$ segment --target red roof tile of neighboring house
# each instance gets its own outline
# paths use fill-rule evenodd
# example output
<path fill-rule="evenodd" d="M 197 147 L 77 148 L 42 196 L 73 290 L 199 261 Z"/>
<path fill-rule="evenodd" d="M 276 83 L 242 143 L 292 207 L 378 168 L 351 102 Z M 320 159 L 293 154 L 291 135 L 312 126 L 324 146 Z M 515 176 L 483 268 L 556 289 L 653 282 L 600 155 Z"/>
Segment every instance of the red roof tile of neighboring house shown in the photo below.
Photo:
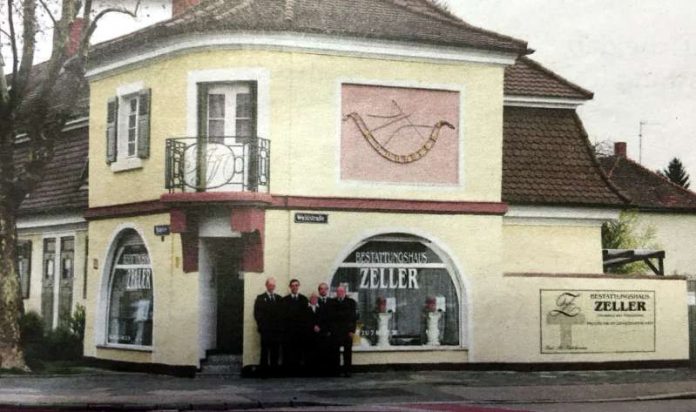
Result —
<path fill-rule="evenodd" d="M 170 19 L 118 38 L 95 46 L 92 52 L 92 58 L 98 60 L 106 56 L 123 51 L 134 51 L 152 46 L 152 41 L 195 33 L 234 32 L 290 32 L 331 35 L 367 39 L 376 39 L 489 50 L 519 54 L 529 53 L 526 42 L 472 26 L 442 10 L 421 1 L 411 0 L 204 0 Z"/>
<path fill-rule="evenodd" d="M 627 158 L 615 155 L 599 158 L 600 164 L 612 182 L 631 198 L 631 205 L 643 210 L 666 211 L 696 211 L 696 194 L 673 183 L 664 177 Z"/>
<path fill-rule="evenodd" d="M 564 109 L 547 109 L 512 107 L 504 107 L 504 132 L 502 197 L 505 202 L 516 204 L 531 204 L 593 206 L 620 206 L 626 204 L 627 198 L 606 178 L 594 156 L 582 124 L 575 111 Z"/>
<path fill-rule="evenodd" d="M 75 130 L 64 132 L 62 138 L 55 143 L 55 152 L 52 161 L 47 165 L 44 178 L 30 195 L 24 199 L 20 207 L 20 215 L 77 211 L 81 211 L 87 208 L 86 167 L 88 152 L 88 130 L 86 126 Z M 20 172 L 22 161 L 27 157 L 29 150 L 27 143 L 19 143 L 16 153 Z"/>
<path fill-rule="evenodd" d="M 562 98 L 587 100 L 593 98 L 593 93 L 569 81 L 531 59 L 527 57 L 522 57 L 517 60 L 516 64 L 509 66 L 505 69 L 505 75 L 504 92 L 506 96 L 522 96 Z"/>

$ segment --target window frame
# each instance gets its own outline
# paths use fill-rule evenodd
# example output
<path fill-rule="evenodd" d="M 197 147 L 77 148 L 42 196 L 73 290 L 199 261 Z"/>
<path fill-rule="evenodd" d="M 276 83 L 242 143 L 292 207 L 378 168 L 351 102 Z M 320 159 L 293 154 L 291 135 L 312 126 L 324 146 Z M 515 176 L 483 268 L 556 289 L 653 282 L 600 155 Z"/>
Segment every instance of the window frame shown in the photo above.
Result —
<path fill-rule="evenodd" d="M 368 347 L 360 346 L 353 346 L 353 352 L 416 352 L 421 351 L 425 352 L 444 351 L 469 351 L 469 336 L 468 329 L 470 323 L 468 317 L 469 296 L 460 271 L 448 252 L 444 250 L 434 241 L 422 236 L 402 231 L 396 230 L 363 237 L 360 241 L 352 243 L 352 246 L 345 249 L 339 254 L 327 283 L 333 289 L 334 280 L 339 270 L 356 266 L 352 263 L 345 264 L 345 260 L 352 254 L 368 243 L 377 241 L 398 242 L 419 242 L 432 251 L 442 261 L 432 266 L 439 266 L 447 270 L 455 290 L 455 294 L 458 300 L 457 304 L 458 328 L 457 335 L 459 340 L 457 345 L 441 345 L 437 346 L 425 345 L 392 345 L 384 347 L 373 345 Z"/>
<path fill-rule="evenodd" d="M 271 78 L 269 69 L 258 67 L 244 67 L 242 68 L 196 70 L 187 72 L 187 107 L 186 132 L 187 136 L 197 136 L 201 133 L 199 105 L 199 84 L 219 84 L 241 82 L 256 82 L 255 136 L 271 140 L 270 131 L 270 82 Z"/>
<path fill-rule="evenodd" d="M 118 153 L 124 153 L 124 158 L 130 158 L 137 157 L 137 150 L 139 134 L 138 133 L 138 124 L 140 119 L 139 110 L 139 98 L 138 93 L 121 97 L 121 104 L 118 106 L 127 110 L 119 111 L 120 120 L 122 123 L 119 129 L 125 136 L 119 136 L 120 133 L 117 133 L 117 138 L 125 150 L 119 150 Z"/>
<path fill-rule="evenodd" d="M 99 298 L 104 301 L 99 305 L 104 311 L 100 314 L 99 318 L 103 323 L 101 327 L 103 335 L 101 338 L 97 337 L 96 347 L 120 349 L 148 352 L 153 352 L 155 345 L 155 324 L 156 302 L 154 290 L 155 276 L 150 250 L 142 233 L 132 227 L 125 227 L 120 229 L 110 243 L 110 251 L 104 268 L 106 272 L 106 286 L 105 293 Z M 151 302 L 152 317 L 151 344 L 147 345 L 130 344 L 109 342 L 109 330 L 110 322 L 111 300 L 115 270 L 118 269 L 116 263 L 121 255 L 126 245 L 121 244 L 126 237 L 135 235 L 138 236 L 149 257 L 150 261 L 149 265 L 151 276 L 152 304 Z"/>
<path fill-rule="evenodd" d="M 52 241 L 54 245 L 53 256 L 50 262 L 53 266 L 52 315 L 52 319 L 44 319 L 47 328 L 50 323 L 50 329 L 56 329 L 60 324 L 60 283 L 64 280 L 62 276 L 63 250 L 63 244 L 64 240 L 72 239 L 72 266 L 71 270 L 72 292 L 72 298 L 70 310 L 71 317 L 77 301 L 75 297 L 75 276 L 76 262 L 75 257 L 81 252 L 77 249 L 78 241 L 78 232 L 74 231 L 45 233 L 41 238 L 40 247 L 41 256 L 40 282 L 39 294 L 42 299 L 46 271 L 48 264 L 46 258 L 46 244 Z M 42 317 L 44 312 L 41 312 Z"/>
<path fill-rule="evenodd" d="M 146 144 L 149 145 L 151 110 L 151 96 L 150 91 L 142 81 L 124 85 L 117 88 L 116 95 L 112 98 L 116 101 L 115 126 L 115 156 L 110 162 L 107 155 L 107 162 L 112 172 L 119 172 L 142 168 L 144 159 L 149 158 L 149 147 L 146 155 L 141 155 L 140 151 L 141 139 L 141 119 L 146 115 L 148 124 Z M 147 92 L 147 105 L 143 105 L 141 100 Z M 130 105 L 135 100 L 135 109 Z M 143 107 L 147 110 L 146 114 L 141 111 Z M 133 125 L 128 124 L 131 118 Z M 130 132 L 134 133 L 131 140 Z"/>
<path fill-rule="evenodd" d="M 22 297 L 22 299 L 29 299 L 31 296 L 31 283 L 33 264 L 32 266 L 33 252 L 33 244 L 32 240 L 26 239 L 19 239 L 17 242 L 17 267 L 20 277 L 20 286 Z M 20 266 L 22 258 L 26 260 L 27 265 L 23 275 Z M 23 287 L 26 281 L 26 288 Z"/>

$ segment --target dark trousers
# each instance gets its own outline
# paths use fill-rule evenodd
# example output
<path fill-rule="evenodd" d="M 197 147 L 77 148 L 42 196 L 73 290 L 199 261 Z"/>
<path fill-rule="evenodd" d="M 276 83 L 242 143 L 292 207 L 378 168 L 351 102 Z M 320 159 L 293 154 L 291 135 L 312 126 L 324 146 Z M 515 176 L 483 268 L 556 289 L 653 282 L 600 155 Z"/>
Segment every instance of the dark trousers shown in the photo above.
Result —
<path fill-rule="evenodd" d="M 299 334 L 287 334 L 283 343 L 283 366 L 289 374 L 295 374 L 299 373 L 300 366 L 302 363 L 303 352 L 302 348 L 303 344 L 303 336 Z"/>
<path fill-rule="evenodd" d="M 321 365 L 321 354 L 320 337 L 318 333 L 311 332 L 313 333 L 307 335 L 303 348 L 304 355 L 303 356 L 305 363 L 306 372 L 311 375 L 314 375 L 318 373 L 318 369 Z"/>
<path fill-rule="evenodd" d="M 276 333 L 267 332 L 265 333 L 261 333 L 261 355 L 259 364 L 260 368 L 268 370 L 269 366 L 273 370 L 277 369 L 280 349 L 280 341 Z"/>
<path fill-rule="evenodd" d="M 330 375 L 334 366 L 335 362 L 333 358 L 334 348 L 333 342 L 330 336 L 324 334 L 318 338 L 318 347 L 316 352 L 317 360 L 317 366 L 316 373 L 321 376 Z"/>
<path fill-rule="evenodd" d="M 334 343 L 334 368 L 337 373 L 341 372 L 348 374 L 351 372 L 352 364 L 352 351 L 353 339 L 349 337 L 344 338 L 335 340 Z M 340 365 L 341 347 L 343 350 L 343 363 L 342 368 Z"/>

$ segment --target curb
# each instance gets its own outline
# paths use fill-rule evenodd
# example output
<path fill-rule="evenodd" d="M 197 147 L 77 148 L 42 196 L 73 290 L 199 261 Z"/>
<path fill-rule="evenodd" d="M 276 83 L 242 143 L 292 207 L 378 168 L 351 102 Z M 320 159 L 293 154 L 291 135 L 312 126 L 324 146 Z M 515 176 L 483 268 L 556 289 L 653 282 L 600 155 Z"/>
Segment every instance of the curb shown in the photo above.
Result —
<path fill-rule="evenodd" d="M 662 400 L 683 400 L 696 399 L 696 392 L 684 392 L 680 393 L 674 393 L 640 396 L 627 397 L 607 398 L 580 400 L 557 400 L 549 399 L 527 400 L 483 400 L 467 401 L 473 404 L 484 404 L 489 405 L 494 404 L 498 405 L 515 404 L 548 404 L 567 403 L 578 404 L 631 402 L 657 401 Z"/>
<path fill-rule="evenodd" d="M 286 408 L 319 407 L 360 407 L 362 404 L 343 404 L 328 402 L 291 401 L 285 402 L 265 402 L 251 400 L 247 402 L 225 402 L 217 403 L 213 402 L 189 403 L 126 403 L 122 404 L 108 403 L 73 403 L 53 404 L 45 402 L 31 404 L 19 403 L 0 403 L 0 410 L 9 409 L 49 409 L 62 411 L 116 411 L 173 410 L 177 411 L 196 410 L 240 410 Z M 582 400 L 558 400 L 548 399 L 524 400 L 462 400 L 473 405 L 501 405 L 524 404 L 558 404 L 563 403 L 584 404 L 601 403 L 640 402 L 666 400 L 681 400 L 696 399 L 696 392 L 681 392 L 644 396 L 624 397 Z M 402 402 L 379 405 L 398 407 Z M 426 402 L 436 404 L 447 404 L 452 402 Z"/>
<path fill-rule="evenodd" d="M 209 410 L 213 411 L 222 410 L 240 410 L 286 408 L 321 407 L 333 407 L 352 406 L 350 405 L 332 403 L 299 401 L 279 402 L 271 402 L 250 401 L 246 402 L 225 402 L 217 403 L 213 402 L 189 403 L 126 403 L 122 404 L 110 403 L 71 403 L 53 404 L 45 402 L 31 404 L 19 403 L 0 403 L 0 410 L 13 409 L 19 409 L 28 410 L 37 409 L 44 410 L 48 408 L 52 410 L 65 411 L 142 411 L 165 410 L 181 411 L 194 410 Z"/>

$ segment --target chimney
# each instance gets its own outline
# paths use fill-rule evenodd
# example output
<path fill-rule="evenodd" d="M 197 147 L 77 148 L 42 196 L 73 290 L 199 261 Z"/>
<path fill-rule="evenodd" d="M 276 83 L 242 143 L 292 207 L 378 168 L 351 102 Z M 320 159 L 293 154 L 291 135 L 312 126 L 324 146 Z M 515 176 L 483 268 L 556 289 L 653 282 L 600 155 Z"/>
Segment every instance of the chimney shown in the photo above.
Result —
<path fill-rule="evenodd" d="M 176 17 L 185 11 L 189 8 L 195 6 L 199 4 L 201 0 L 172 0 L 172 17 Z"/>
<path fill-rule="evenodd" d="M 618 157 L 627 158 L 627 146 L 626 142 L 615 142 L 614 147 L 614 155 Z"/>
<path fill-rule="evenodd" d="M 69 29 L 69 38 L 67 39 L 66 50 L 68 56 L 74 56 L 77 52 L 80 46 L 83 34 L 84 25 L 85 23 L 83 18 L 77 17 L 71 22 Z"/>

